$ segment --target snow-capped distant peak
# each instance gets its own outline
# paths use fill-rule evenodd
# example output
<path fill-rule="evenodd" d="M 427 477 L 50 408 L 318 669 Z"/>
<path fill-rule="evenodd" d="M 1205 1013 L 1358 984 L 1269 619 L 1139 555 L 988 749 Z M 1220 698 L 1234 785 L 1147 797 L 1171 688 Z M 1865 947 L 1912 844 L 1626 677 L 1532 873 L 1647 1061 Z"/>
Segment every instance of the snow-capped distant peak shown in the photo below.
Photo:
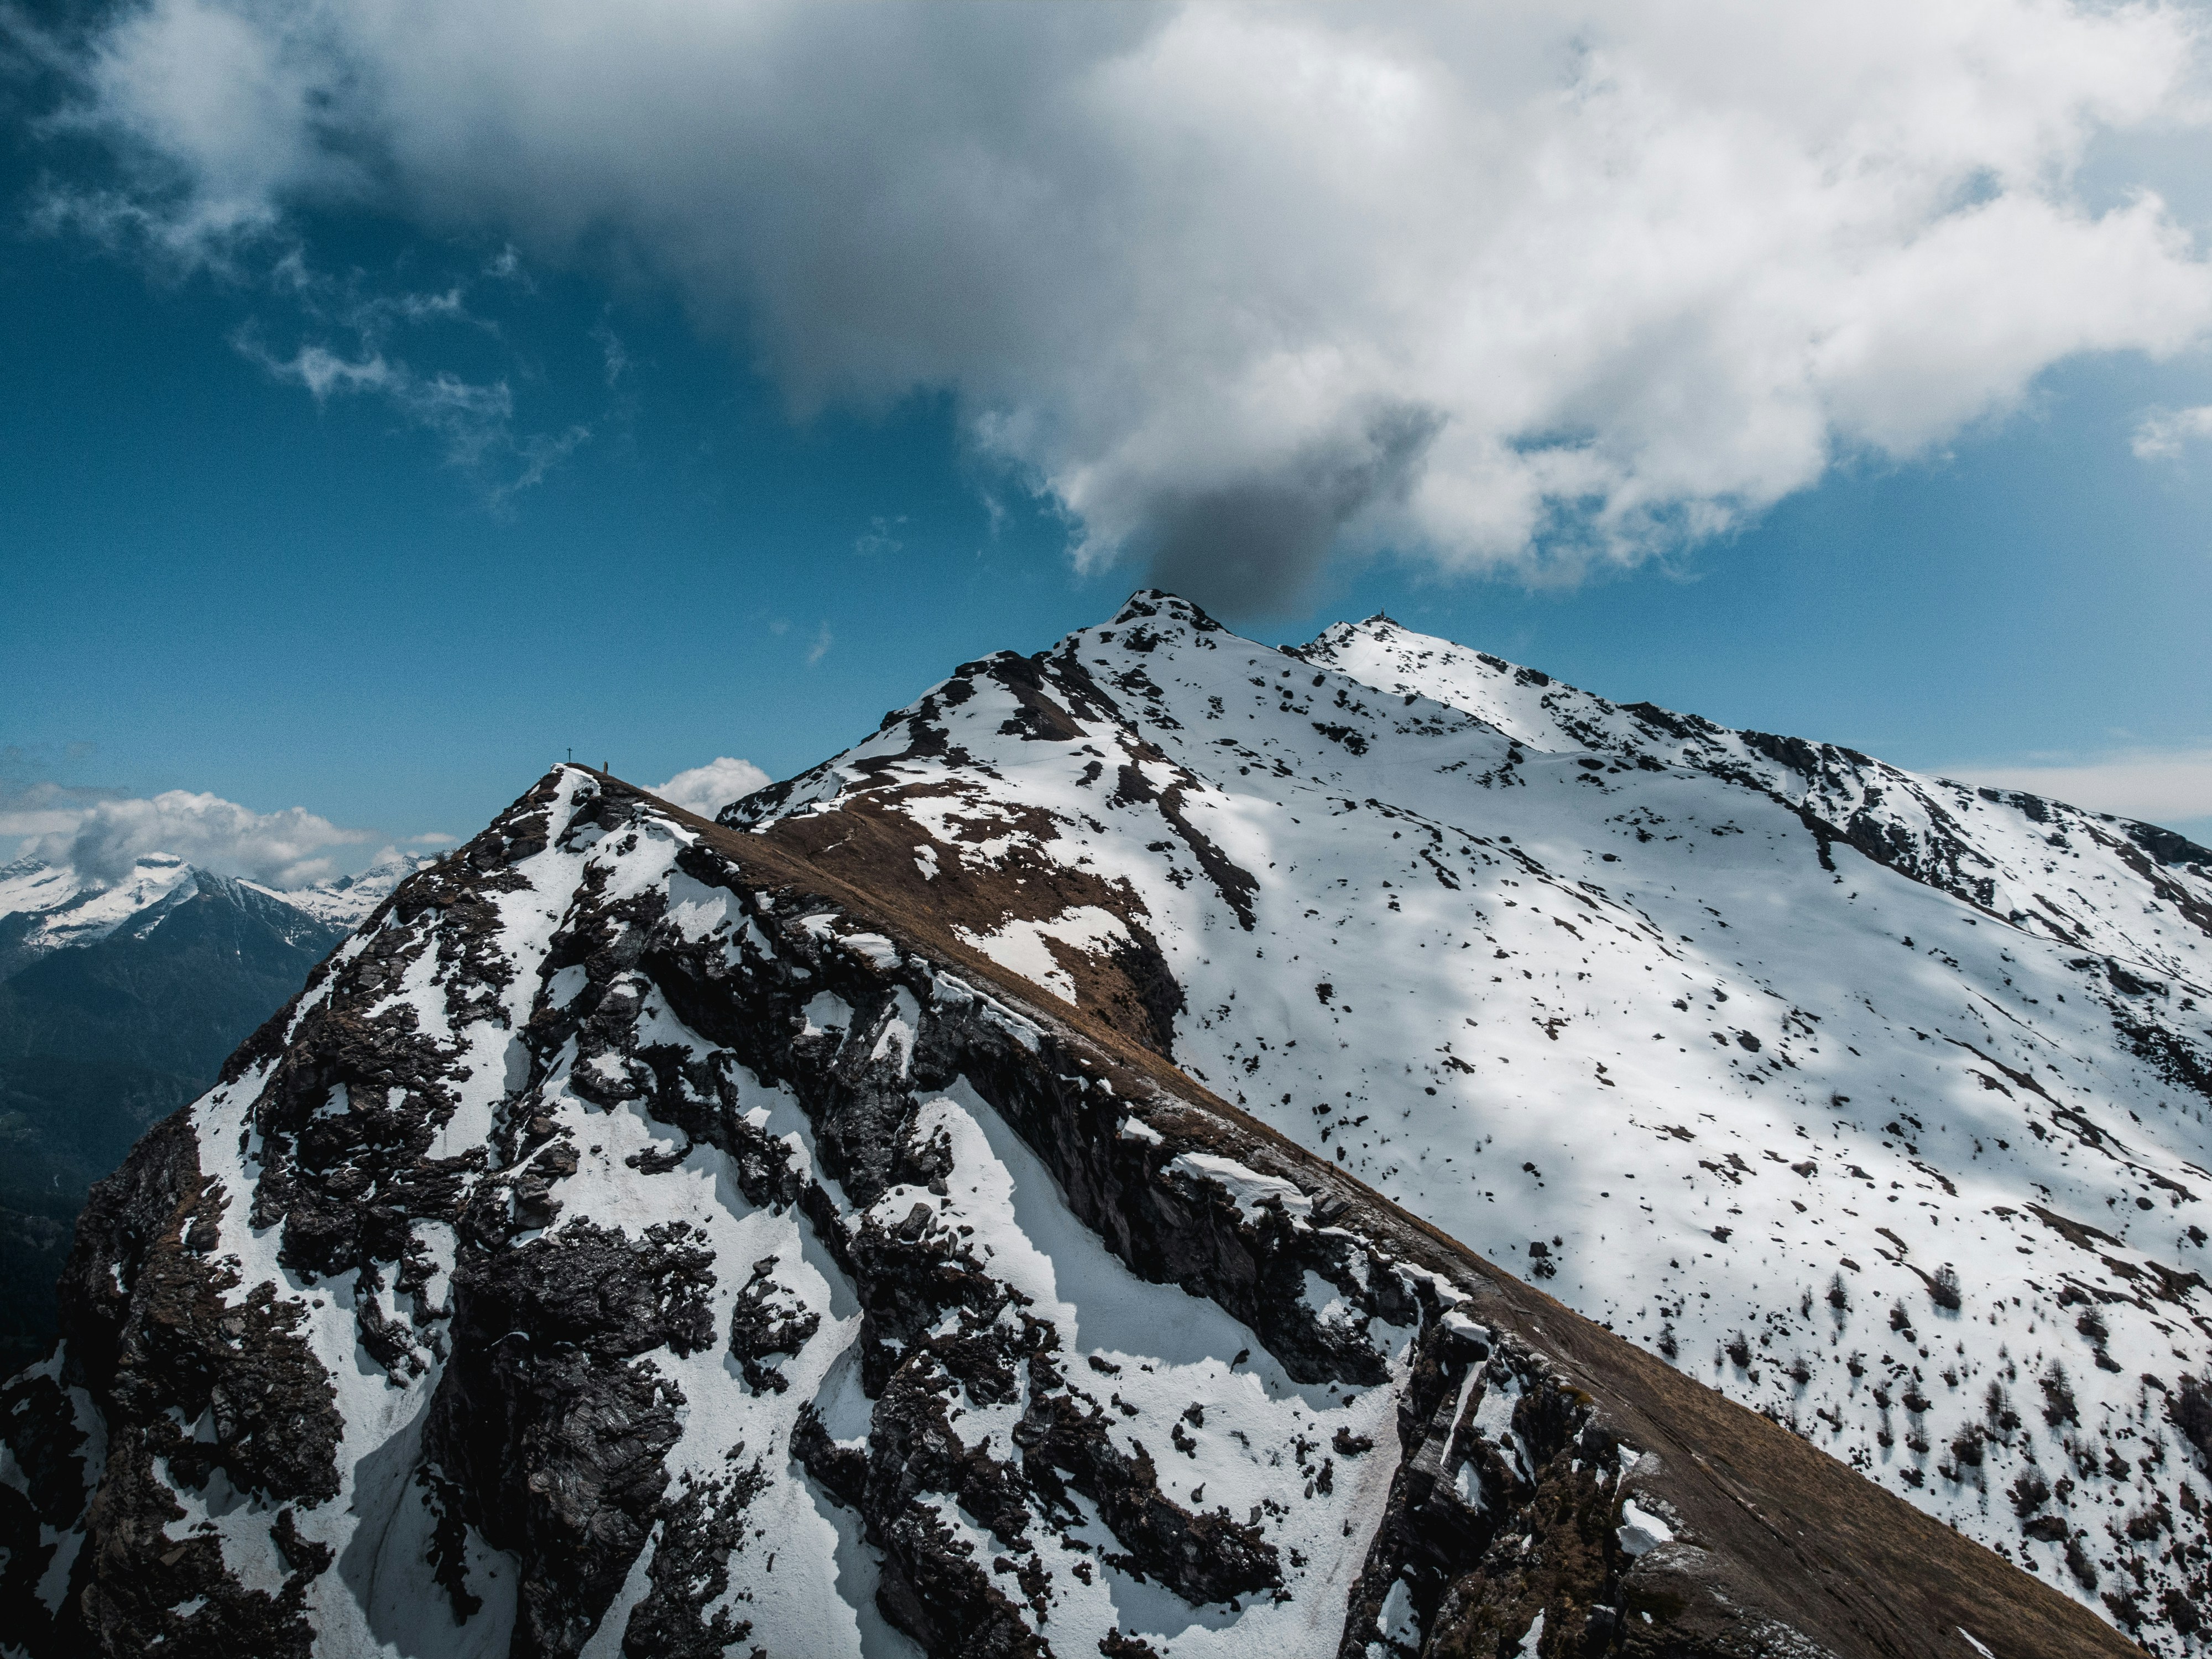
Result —
<path fill-rule="evenodd" d="M 434 860 L 393 853 L 357 874 L 301 889 L 286 890 L 208 871 L 167 853 L 143 855 L 121 879 L 106 883 L 62 864 L 27 858 L 0 867 L 0 980 L 56 951 L 99 944 L 123 931 L 141 937 L 161 925 L 177 908 L 205 893 L 251 910 L 294 941 L 354 927 L 411 874 Z"/>
<path fill-rule="evenodd" d="M 407 878 L 435 862 L 434 858 L 392 853 L 380 858 L 362 872 L 304 888 L 282 890 L 275 896 L 317 920 L 345 928 L 356 926 Z"/>
<path fill-rule="evenodd" d="M 33 858 L 23 858 L 0 867 L 0 918 L 21 915 L 41 914 L 60 908 L 83 890 L 83 884 L 72 870 Z"/>
<path fill-rule="evenodd" d="M 190 898 L 197 890 L 194 868 L 174 855 L 156 854 L 138 858 L 125 878 L 111 884 L 89 879 L 70 867 L 25 858 L 0 870 L 0 977 L 52 951 L 97 943 L 126 925 Z"/>

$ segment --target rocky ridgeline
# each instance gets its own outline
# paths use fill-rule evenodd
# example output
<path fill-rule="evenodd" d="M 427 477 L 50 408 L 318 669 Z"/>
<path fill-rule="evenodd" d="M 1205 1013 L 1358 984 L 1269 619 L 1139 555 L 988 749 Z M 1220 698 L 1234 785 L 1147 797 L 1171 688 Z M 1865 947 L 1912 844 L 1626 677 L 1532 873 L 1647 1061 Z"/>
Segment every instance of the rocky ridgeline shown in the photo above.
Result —
<path fill-rule="evenodd" d="M 1060 997 L 968 945 L 952 918 L 866 890 L 783 840 L 712 826 L 595 774 L 561 769 L 463 850 L 407 881 L 232 1060 L 216 1090 L 153 1133 L 87 1208 L 64 1287 L 63 1345 L 0 1397 L 0 1641 L 27 1654 L 1047 1654 L 1634 1655 L 2120 1653 L 2127 1645 L 2080 1607 L 1807 1445 L 1485 1262 L 1188 1079 L 1148 1041 L 1164 1006 L 1159 965 L 1127 933 L 1079 1000 Z"/>
<path fill-rule="evenodd" d="M 1433 698 L 1478 715 L 1515 742 L 1540 751 L 1579 751 L 1607 766 L 1690 769 L 1770 798 L 1800 817 L 1832 874 L 1837 844 L 2036 937 L 2099 955 L 2085 965 L 2124 997 L 2172 999 L 2163 977 L 2202 981 L 2207 968 L 2200 950 L 2212 936 L 2212 853 L 2170 830 L 2016 791 L 1979 788 L 1910 773 L 1844 746 L 1719 725 L 1647 703 L 1617 705 L 1537 671 L 1410 631 L 1381 617 L 1330 628 L 1297 654 L 1383 690 Z M 2200 1088 L 2212 1083 L 2200 1057 L 2155 1034 L 2139 1036 L 2185 1074 L 2176 1080 Z"/>

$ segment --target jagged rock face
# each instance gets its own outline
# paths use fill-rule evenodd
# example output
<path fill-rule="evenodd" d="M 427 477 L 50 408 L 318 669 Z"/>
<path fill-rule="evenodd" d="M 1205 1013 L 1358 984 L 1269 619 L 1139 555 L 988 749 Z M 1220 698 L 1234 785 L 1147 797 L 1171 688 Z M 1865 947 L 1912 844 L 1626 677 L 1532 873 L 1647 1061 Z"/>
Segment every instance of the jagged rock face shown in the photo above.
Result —
<path fill-rule="evenodd" d="M 960 1654 L 1717 1655 L 2124 1651 L 2087 1613 L 1808 1448 L 1484 1263 L 1188 1081 L 1146 1042 L 1173 1002 L 1127 893 L 1079 867 L 1066 879 L 1125 929 L 1064 969 L 1091 1006 L 1065 1005 L 963 941 L 972 908 L 909 914 L 895 891 L 872 903 L 779 839 L 720 830 L 583 770 L 563 768 L 459 854 L 405 884 L 231 1061 L 219 1087 L 152 1134 L 89 1205 L 65 1285 L 63 1347 L 0 1395 L 0 1632 L 27 1654 Z"/>
<path fill-rule="evenodd" d="M 2205 1288 L 2212 1102 L 2212 854 L 2156 828 L 1907 775 L 1858 754 L 1604 700 L 1376 618 L 1283 652 L 1236 637 L 1181 601 L 1152 593 L 1033 659 L 1006 653 L 965 665 L 847 754 L 732 806 L 725 820 L 920 918 L 1138 1040 L 1151 1040 L 1189 1075 L 1428 1220 L 2014 1559 L 2164 1652 L 2201 1651 L 2195 1607 L 2210 1604 L 2201 1402 L 2212 1389 L 2212 1309 Z"/>

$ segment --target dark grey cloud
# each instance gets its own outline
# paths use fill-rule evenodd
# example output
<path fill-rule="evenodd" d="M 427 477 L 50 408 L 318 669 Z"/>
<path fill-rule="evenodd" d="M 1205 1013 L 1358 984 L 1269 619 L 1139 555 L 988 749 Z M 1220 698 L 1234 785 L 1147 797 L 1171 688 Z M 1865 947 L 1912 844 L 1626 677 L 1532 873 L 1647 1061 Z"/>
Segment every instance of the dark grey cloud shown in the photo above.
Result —
<path fill-rule="evenodd" d="M 1218 609 L 1257 614 L 1291 611 L 1312 582 L 1348 524 L 1374 506 L 1401 502 L 1446 419 L 1440 411 L 1404 406 L 1378 415 L 1350 441 L 1310 449 L 1269 476 L 1244 478 L 1202 489 L 1164 492 L 1142 511 L 1137 540 L 1154 584 Z"/>

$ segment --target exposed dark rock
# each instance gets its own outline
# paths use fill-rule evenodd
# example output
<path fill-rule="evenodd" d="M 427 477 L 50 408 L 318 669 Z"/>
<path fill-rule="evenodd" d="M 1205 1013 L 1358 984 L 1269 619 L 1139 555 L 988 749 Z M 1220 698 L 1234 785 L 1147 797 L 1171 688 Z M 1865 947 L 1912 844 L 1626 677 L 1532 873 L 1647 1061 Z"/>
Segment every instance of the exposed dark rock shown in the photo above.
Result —
<path fill-rule="evenodd" d="M 687 1476 L 676 1496 L 663 1504 L 655 1548 L 648 1568 L 649 1589 L 630 1613 L 622 1644 L 625 1659 L 720 1659 L 726 1650 L 750 1635 L 751 1624 L 724 1607 L 706 1613 L 730 1588 L 732 1560 L 744 1547 L 747 1508 L 766 1484 L 757 1462 L 722 1479 L 697 1480 Z"/>
<path fill-rule="evenodd" d="M 554 1234 L 469 1260 L 457 1277 L 452 1358 L 440 1380 L 424 1446 L 463 1494 L 464 1512 L 495 1547 L 516 1553 L 523 1568 L 515 1638 L 517 1655 L 574 1655 L 591 1635 L 647 1537 L 669 1477 L 661 1460 L 677 1440 L 682 1395 L 644 1355 L 664 1346 L 680 1355 L 708 1346 L 715 1338 L 704 1294 L 712 1285 L 711 1253 L 691 1241 L 685 1223 L 650 1228 L 641 1240 L 579 1221 Z"/>
<path fill-rule="evenodd" d="M 819 1328 L 820 1316 L 817 1311 L 778 1303 L 779 1293 L 787 1295 L 771 1277 L 777 1259 L 772 1256 L 754 1264 L 752 1278 L 739 1292 L 732 1312 L 730 1343 L 731 1353 L 740 1362 L 747 1385 L 757 1393 L 767 1388 L 782 1393 L 789 1385 L 779 1370 L 760 1363 L 772 1355 L 795 1356 Z"/>

